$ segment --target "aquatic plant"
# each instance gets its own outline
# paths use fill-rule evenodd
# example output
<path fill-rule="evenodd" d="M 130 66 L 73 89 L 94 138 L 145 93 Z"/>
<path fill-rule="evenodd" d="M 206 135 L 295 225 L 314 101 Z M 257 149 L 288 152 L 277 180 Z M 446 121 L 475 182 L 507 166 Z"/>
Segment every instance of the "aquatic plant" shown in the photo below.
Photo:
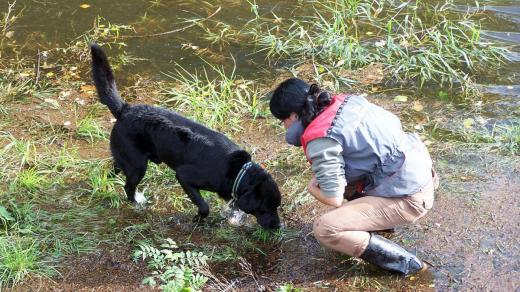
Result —
<path fill-rule="evenodd" d="M 369 0 L 330 0 L 326 1 L 313 1 L 312 12 L 303 17 L 296 16 L 285 21 L 267 20 L 256 15 L 243 32 L 251 37 L 256 45 L 258 52 L 263 52 L 269 60 L 289 59 L 294 63 L 311 61 L 323 68 L 317 71 L 317 79 L 324 74 L 332 74 L 335 79 L 346 73 L 341 69 L 353 69 L 362 68 L 372 63 L 383 64 L 386 82 L 422 87 L 427 84 L 438 84 L 459 85 L 465 90 L 470 84 L 471 76 L 480 71 L 496 67 L 507 60 L 508 50 L 502 46 L 483 41 L 480 36 L 480 26 L 473 16 L 478 10 L 465 13 L 455 13 L 455 7 L 451 0 L 433 4 L 428 1 L 417 1 L 413 2 L 398 0 L 373 1 Z"/>

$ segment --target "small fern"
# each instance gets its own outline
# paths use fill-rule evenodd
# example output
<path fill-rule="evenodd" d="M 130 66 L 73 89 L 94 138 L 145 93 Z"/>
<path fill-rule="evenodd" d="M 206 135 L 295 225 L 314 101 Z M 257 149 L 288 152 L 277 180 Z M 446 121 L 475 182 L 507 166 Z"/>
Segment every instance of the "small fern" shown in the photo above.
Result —
<path fill-rule="evenodd" d="M 178 251 L 179 248 L 175 241 L 167 237 L 158 249 L 153 246 L 145 243 L 139 244 L 133 255 L 136 262 L 139 260 L 147 261 L 148 267 L 153 270 L 152 275 L 144 279 L 141 283 L 154 287 L 158 285 L 161 290 L 166 291 L 199 291 L 209 279 L 196 271 L 207 264 L 208 257 L 201 252 L 183 251 Z"/>

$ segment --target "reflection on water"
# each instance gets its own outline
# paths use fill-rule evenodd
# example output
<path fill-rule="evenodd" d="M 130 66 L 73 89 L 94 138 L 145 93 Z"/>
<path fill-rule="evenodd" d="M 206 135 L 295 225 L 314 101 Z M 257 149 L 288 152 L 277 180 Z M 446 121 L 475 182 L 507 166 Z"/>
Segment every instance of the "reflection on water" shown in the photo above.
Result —
<path fill-rule="evenodd" d="M 135 28 L 135 36 L 168 31 L 184 27 L 187 19 L 206 17 L 222 7 L 221 11 L 206 24 L 217 32 L 227 25 L 233 30 L 239 30 L 253 15 L 247 1 L 228 0 L 212 1 L 166 0 L 138 0 L 116 1 L 95 0 L 87 1 L 49 0 L 17 0 L 18 7 L 24 7 L 23 16 L 17 24 L 15 36 L 19 43 L 27 42 L 26 49 L 34 52 L 38 49 L 43 50 L 65 45 L 92 28 L 98 14 L 112 24 L 129 24 Z M 217 45 L 206 39 L 202 28 L 196 26 L 187 30 L 159 37 L 133 38 L 125 40 L 128 45 L 124 50 L 134 57 L 147 59 L 127 68 L 136 73 L 157 75 L 162 71 L 172 71 L 177 63 L 188 68 L 200 68 L 204 63 L 201 58 L 231 68 L 236 62 L 237 72 L 249 78 L 257 78 L 265 74 L 267 65 L 262 55 L 252 53 L 252 49 L 230 44 Z M 520 17 L 520 6 L 514 1 L 484 1 L 480 8 L 484 11 L 477 16 L 483 21 L 484 36 L 495 40 L 506 41 L 516 44 L 520 43 L 520 29 L 518 25 Z M 298 3 L 285 3 L 278 1 L 257 1 L 264 14 L 274 13 L 282 19 L 291 15 Z M 469 0 L 456 1 L 461 13 L 472 9 L 475 4 Z M 89 4 L 88 8 L 81 8 L 81 4 Z M 222 25 L 215 30 L 217 21 Z"/>
<path fill-rule="evenodd" d="M 19 43 L 27 42 L 26 50 L 49 49 L 60 46 L 62 47 L 93 27 L 95 20 L 98 15 L 113 24 L 129 24 L 135 28 L 135 35 L 144 35 L 174 30 L 187 26 L 187 20 L 206 17 L 222 7 L 221 11 L 211 20 L 218 20 L 238 29 L 253 16 L 247 1 L 224 0 L 207 2 L 203 1 L 171 0 L 137 0 L 117 1 L 95 0 L 88 1 L 48 0 L 18 0 L 17 7 L 24 7 L 23 16 L 18 23 L 15 36 Z M 223 46 L 211 45 L 211 41 L 202 38 L 203 29 L 196 26 L 187 30 L 158 37 L 132 38 L 124 40 L 128 45 L 124 50 L 134 57 L 148 59 L 148 62 L 140 62 L 131 68 L 135 72 L 156 74 L 162 71 L 172 71 L 177 63 L 185 67 L 199 67 L 203 65 L 202 57 L 213 63 L 225 65 L 229 68 L 236 62 L 237 70 L 240 74 L 253 76 L 258 73 L 264 62 L 263 57 L 252 55 L 251 51 L 235 46 Z M 278 5 L 274 3 L 263 3 L 263 8 L 280 14 L 291 5 Z M 80 8 L 81 3 L 88 3 L 88 8 Z M 213 21 L 207 25 L 216 26 Z"/>

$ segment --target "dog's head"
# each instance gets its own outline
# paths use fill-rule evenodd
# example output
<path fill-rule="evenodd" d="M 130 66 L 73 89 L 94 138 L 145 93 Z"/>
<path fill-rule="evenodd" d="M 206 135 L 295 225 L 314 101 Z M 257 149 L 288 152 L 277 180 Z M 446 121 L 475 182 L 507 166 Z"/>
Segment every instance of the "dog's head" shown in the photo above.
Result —
<path fill-rule="evenodd" d="M 238 207 L 244 212 L 255 216 L 259 225 L 265 229 L 278 229 L 280 226 L 280 221 L 277 210 L 281 203 L 281 195 L 277 185 L 269 173 L 268 173 L 258 165 L 253 165 L 248 169 L 247 174 L 244 178 L 239 189 L 239 197 L 237 201 Z"/>

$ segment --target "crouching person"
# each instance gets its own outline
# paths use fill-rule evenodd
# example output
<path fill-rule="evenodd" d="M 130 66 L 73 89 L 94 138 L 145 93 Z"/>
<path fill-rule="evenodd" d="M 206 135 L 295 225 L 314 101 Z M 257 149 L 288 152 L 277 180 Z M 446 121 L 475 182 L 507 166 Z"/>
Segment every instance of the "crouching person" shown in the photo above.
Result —
<path fill-rule="evenodd" d="M 434 199 L 434 188 L 439 183 L 432 167 L 432 161 L 426 147 L 416 134 L 405 133 L 402 129 L 400 121 L 396 116 L 382 108 L 367 101 L 363 96 L 343 94 L 333 96 L 327 92 L 320 90 L 316 83 L 310 86 L 300 79 L 292 78 L 281 83 L 275 90 L 270 103 L 271 113 L 285 125 L 287 143 L 297 146 L 302 146 L 312 169 L 314 175 L 308 185 L 309 192 L 320 202 L 335 208 L 319 217 L 314 223 L 314 235 L 320 243 L 332 249 L 364 260 L 385 269 L 408 275 L 416 273 L 426 268 L 425 264 L 413 254 L 391 241 L 371 232 L 393 228 L 399 224 L 411 223 L 426 215 L 432 207 Z M 344 202 L 344 195 L 347 185 L 354 186 L 361 195 Z"/>

